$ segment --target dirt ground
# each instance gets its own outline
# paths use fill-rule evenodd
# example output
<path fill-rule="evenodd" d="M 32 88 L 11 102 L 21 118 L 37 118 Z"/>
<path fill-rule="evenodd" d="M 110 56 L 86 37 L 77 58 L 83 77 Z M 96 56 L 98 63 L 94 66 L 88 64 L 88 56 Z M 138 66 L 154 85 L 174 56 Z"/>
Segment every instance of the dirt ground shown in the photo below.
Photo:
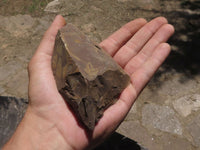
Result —
<path fill-rule="evenodd" d="M 29 14 L 33 16 L 38 16 L 38 17 L 44 14 L 44 11 L 43 11 L 46 6 L 51 0 L 41 0 L 43 1 L 37 0 L 32 0 L 26 1 L 28 0 L 15 0 L 17 1 L 9 0 L 1 0 L 0 3 L 0 15 L 7 16 L 15 15 L 20 14 Z"/>
<path fill-rule="evenodd" d="M 27 99 L 27 93 L 28 77 L 26 69 L 27 65 L 39 43 L 43 34 L 50 24 L 56 14 L 62 14 L 65 18 L 67 22 L 71 22 L 77 26 L 90 38 L 96 42 L 100 42 L 114 31 L 127 22 L 140 17 L 150 20 L 158 16 L 165 16 L 171 24 L 174 25 L 176 32 L 169 42 L 172 47 L 172 52 L 166 61 L 158 71 L 144 90 L 139 97 L 125 120 L 116 131 L 143 146 L 135 148 L 139 150 L 143 147 L 149 150 L 200 150 L 200 58 L 199 43 L 200 35 L 200 2 L 197 0 L 100 0 L 75 0 L 61 0 L 52 7 L 47 8 L 48 0 L 38 1 L 40 0 L 0 0 L 0 96 L 10 96 Z M 0 129 L 6 131 L 11 127 L 14 129 L 12 123 L 8 121 L 7 129 L 5 130 L 1 126 L 6 127 L 4 123 L 0 120 Z M 111 146 L 112 141 L 108 141 Z"/>

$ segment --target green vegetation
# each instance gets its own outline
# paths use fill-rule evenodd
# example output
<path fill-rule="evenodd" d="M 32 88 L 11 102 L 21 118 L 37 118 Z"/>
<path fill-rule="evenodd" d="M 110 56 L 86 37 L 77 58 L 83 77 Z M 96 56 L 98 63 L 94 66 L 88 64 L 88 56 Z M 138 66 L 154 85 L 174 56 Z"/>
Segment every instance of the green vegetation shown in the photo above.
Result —
<path fill-rule="evenodd" d="M 9 1 L 7 0 L 1 0 L 3 1 L 0 0 L 0 8 L 3 4 L 4 5 Z"/>
<path fill-rule="evenodd" d="M 28 9 L 28 10 L 30 13 L 34 13 L 34 12 L 43 10 L 46 5 L 47 5 L 50 0 L 32 0 L 32 2 Z"/>

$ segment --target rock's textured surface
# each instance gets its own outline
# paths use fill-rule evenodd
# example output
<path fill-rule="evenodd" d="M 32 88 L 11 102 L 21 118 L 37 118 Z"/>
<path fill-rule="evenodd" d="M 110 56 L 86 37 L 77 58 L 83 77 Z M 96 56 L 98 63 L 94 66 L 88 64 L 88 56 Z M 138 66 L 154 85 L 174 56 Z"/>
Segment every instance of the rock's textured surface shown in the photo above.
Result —
<path fill-rule="evenodd" d="M 188 129 L 188 130 L 192 136 L 192 137 L 194 141 L 195 146 L 200 148 L 200 131 L 199 133 L 200 129 L 200 114 L 196 117 L 195 117 L 193 121 L 189 124 Z"/>
<path fill-rule="evenodd" d="M 44 11 L 48 12 L 52 12 L 55 13 L 59 12 L 59 9 L 61 4 L 59 0 L 55 0 L 49 3 L 48 4 L 44 10 Z"/>
<path fill-rule="evenodd" d="M 0 28 L 6 29 L 5 30 L 13 35 L 13 36 L 18 37 L 22 37 L 22 38 L 30 35 L 29 29 L 30 30 L 31 30 L 35 24 L 35 19 L 28 15 L 15 15 L 17 16 L 6 17 L 0 16 L 1 21 L 0 24 Z"/>
<path fill-rule="evenodd" d="M 192 113 L 192 111 L 198 111 L 200 108 L 200 95 L 198 94 L 194 94 L 190 95 L 184 96 L 180 98 L 173 102 L 173 105 L 175 109 L 178 113 L 184 117 L 186 117 Z"/>
<path fill-rule="evenodd" d="M 161 106 L 154 104 L 147 104 L 143 107 L 142 114 L 142 124 L 147 127 L 152 127 L 163 131 L 180 135 L 182 134 L 182 128 L 180 123 L 178 119 L 175 115 L 175 112 L 170 107 L 166 106 Z"/>
<path fill-rule="evenodd" d="M 101 49 L 90 42 L 76 27 L 71 24 L 67 24 L 67 26 L 62 28 L 59 32 L 57 36 L 56 41 L 54 52 L 52 60 L 52 66 L 58 89 L 66 101 L 70 104 L 77 115 L 87 127 L 87 128 L 92 130 L 94 128 L 95 124 L 101 117 L 105 109 L 115 102 L 119 97 L 122 91 L 128 84 L 130 80 L 129 76 L 125 73 L 117 63 L 105 52 Z"/>
<path fill-rule="evenodd" d="M 0 149 L 11 136 L 14 132 L 18 124 L 21 120 L 23 116 L 27 106 L 26 100 L 27 102 L 27 100 L 15 98 L 13 97 L 4 97 L 0 96 Z"/>

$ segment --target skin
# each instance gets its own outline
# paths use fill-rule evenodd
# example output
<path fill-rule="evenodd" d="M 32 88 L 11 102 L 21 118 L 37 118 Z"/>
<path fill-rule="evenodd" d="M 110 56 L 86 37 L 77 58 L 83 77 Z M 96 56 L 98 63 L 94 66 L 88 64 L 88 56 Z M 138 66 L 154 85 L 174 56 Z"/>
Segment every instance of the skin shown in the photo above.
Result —
<path fill-rule="evenodd" d="M 166 58 L 170 52 L 170 46 L 166 42 L 168 39 L 174 32 L 173 26 L 169 24 L 165 18 L 161 17 L 156 18 L 149 22 L 143 19 L 136 19 L 126 24 L 106 39 L 100 43 L 100 46 L 111 55 L 116 62 L 128 73 L 131 79 L 131 83 L 122 93 L 118 101 L 106 110 L 92 133 L 88 136 L 87 132 L 80 126 L 66 103 L 57 90 L 56 85 L 51 68 L 51 61 L 54 45 L 56 35 L 59 29 L 65 25 L 66 23 L 62 16 L 58 15 L 52 24 L 46 32 L 39 46 L 31 60 L 28 67 L 29 75 L 29 98 L 30 102 L 24 117 L 14 134 L 4 147 L 3 150 L 28 150 L 41 150 L 45 149 L 50 150 L 58 149 L 69 150 L 77 150 L 90 149 L 103 141 L 112 133 L 113 133 L 126 116 L 137 97 L 156 71 Z"/>

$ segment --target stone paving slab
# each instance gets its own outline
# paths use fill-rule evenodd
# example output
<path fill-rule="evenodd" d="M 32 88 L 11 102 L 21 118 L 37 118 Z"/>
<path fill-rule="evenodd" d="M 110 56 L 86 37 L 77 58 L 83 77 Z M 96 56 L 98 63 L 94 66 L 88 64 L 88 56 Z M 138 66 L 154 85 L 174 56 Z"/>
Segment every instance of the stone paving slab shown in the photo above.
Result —
<path fill-rule="evenodd" d="M 11 136 L 15 130 L 17 126 L 21 120 L 25 112 L 27 105 L 27 104 L 26 100 L 22 99 L 20 99 L 12 97 L 4 97 L 0 96 L 0 149 Z"/>

